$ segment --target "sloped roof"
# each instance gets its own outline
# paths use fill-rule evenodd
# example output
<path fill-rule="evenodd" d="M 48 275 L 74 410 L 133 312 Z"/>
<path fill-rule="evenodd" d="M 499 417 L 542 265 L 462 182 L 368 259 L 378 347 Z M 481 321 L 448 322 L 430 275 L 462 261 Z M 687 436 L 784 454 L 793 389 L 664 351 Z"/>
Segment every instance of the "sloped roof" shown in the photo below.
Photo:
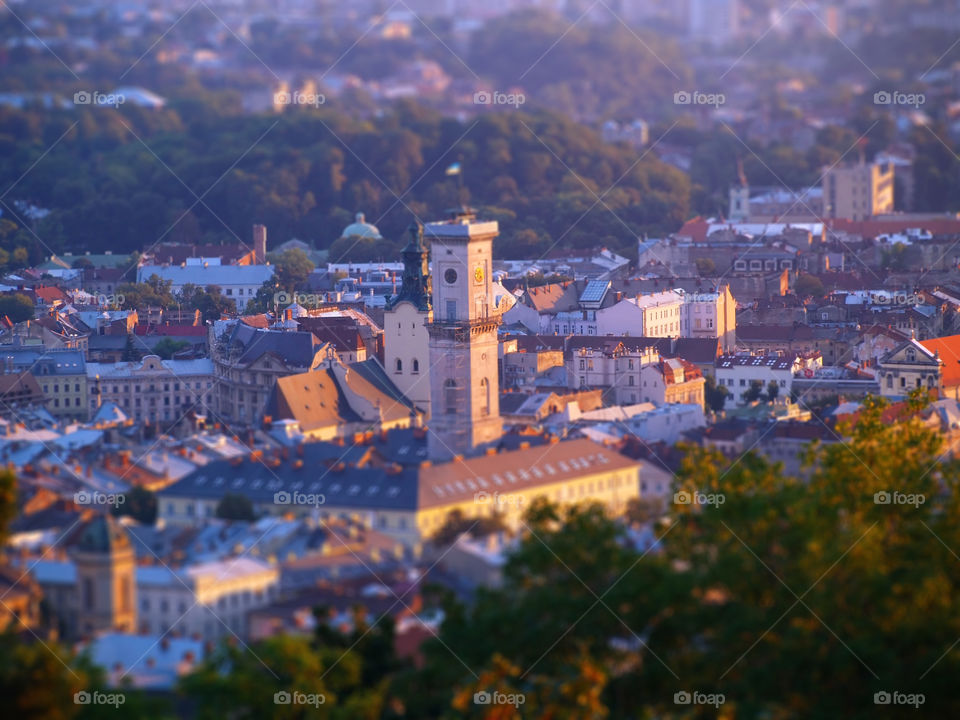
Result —
<path fill-rule="evenodd" d="M 251 364 L 265 354 L 270 353 L 282 358 L 288 365 L 296 367 L 308 367 L 312 364 L 318 342 L 311 333 L 298 331 L 280 331 L 255 328 L 241 322 L 236 323 L 228 340 L 229 350 L 240 349 L 239 361 L 243 364 Z"/>
<path fill-rule="evenodd" d="M 128 420 L 128 416 L 114 403 L 109 401 L 102 404 L 97 410 L 91 421 L 92 424 L 105 423 L 123 423 Z"/>
<path fill-rule="evenodd" d="M 555 283 L 529 288 L 523 297 L 523 302 L 539 312 L 556 312 L 578 308 L 579 292 L 576 282 L 565 282 L 563 283 Z"/>
<path fill-rule="evenodd" d="M 511 493 L 549 483 L 553 484 L 597 472 L 636 468 L 636 462 L 589 439 L 578 439 L 537 447 L 533 447 L 470 458 L 421 468 L 419 474 L 418 505 L 421 509 L 463 502 L 474 497 L 475 493 L 482 491 L 490 493 Z"/>
<path fill-rule="evenodd" d="M 919 341 L 921 345 L 931 352 L 938 353 L 942 362 L 941 373 L 941 384 L 946 387 L 960 385 L 960 335 L 954 335 L 945 337 Z"/>
<path fill-rule="evenodd" d="M 268 413 L 274 419 L 295 419 L 305 433 L 321 428 L 341 425 L 346 422 L 356 422 L 362 420 L 349 406 L 332 373 L 325 368 L 278 378 L 268 407 Z"/>
<path fill-rule="evenodd" d="M 365 346 L 356 321 L 349 317 L 321 316 L 312 317 L 300 317 L 296 319 L 300 329 L 311 333 L 322 343 L 329 344 L 338 351 L 355 351 Z"/>

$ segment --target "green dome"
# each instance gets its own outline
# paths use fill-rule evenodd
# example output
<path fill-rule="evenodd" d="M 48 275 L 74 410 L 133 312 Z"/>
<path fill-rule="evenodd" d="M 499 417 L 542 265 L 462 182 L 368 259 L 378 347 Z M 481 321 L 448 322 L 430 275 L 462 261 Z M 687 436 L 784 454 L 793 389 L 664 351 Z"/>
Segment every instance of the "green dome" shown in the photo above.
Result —
<path fill-rule="evenodd" d="M 381 239 L 382 235 L 375 225 L 365 222 L 365 215 L 361 212 L 356 214 L 355 218 L 355 222 L 347 226 L 340 237 L 353 237 L 357 236 L 377 239 Z"/>

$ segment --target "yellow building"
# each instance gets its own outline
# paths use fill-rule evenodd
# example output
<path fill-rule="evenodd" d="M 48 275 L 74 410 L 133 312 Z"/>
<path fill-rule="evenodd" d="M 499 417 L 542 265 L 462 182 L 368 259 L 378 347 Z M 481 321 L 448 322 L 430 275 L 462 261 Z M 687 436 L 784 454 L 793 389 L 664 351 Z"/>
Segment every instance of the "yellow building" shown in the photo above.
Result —
<path fill-rule="evenodd" d="M 430 538 L 456 509 L 469 518 L 499 514 L 510 529 L 521 529 L 522 513 L 540 496 L 562 505 L 591 501 L 603 503 L 613 514 L 623 513 L 630 498 L 639 497 L 640 464 L 590 439 L 579 439 L 486 454 L 438 464 L 427 462 L 422 430 L 401 430 L 396 433 L 360 436 L 348 447 L 334 443 L 309 443 L 271 455 L 255 454 L 248 458 L 211 462 L 158 493 L 158 513 L 165 523 L 192 524 L 213 516 L 220 500 L 226 492 L 247 495 L 257 512 L 267 514 L 318 514 L 321 518 L 339 517 L 363 523 L 411 548 Z M 412 461 L 402 466 L 396 459 Z"/>
<path fill-rule="evenodd" d="M 827 170 L 823 177 L 824 216 L 828 218 L 842 218 L 856 221 L 868 219 L 874 216 L 894 212 L 894 167 L 891 163 L 875 164 L 857 164 L 836 166 Z"/>

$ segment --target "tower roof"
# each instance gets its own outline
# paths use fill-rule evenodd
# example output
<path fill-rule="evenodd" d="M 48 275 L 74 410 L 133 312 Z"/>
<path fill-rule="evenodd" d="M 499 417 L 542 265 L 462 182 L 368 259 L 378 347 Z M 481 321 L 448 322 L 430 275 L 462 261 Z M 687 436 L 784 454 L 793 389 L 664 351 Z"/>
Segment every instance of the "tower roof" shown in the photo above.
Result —
<path fill-rule="evenodd" d="M 396 306 L 399 302 L 404 301 L 410 302 L 420 311 L 429 312 L 431 304 L 431 290 L 429 272 L 427 261 L 428 252 L 423 240 L 423 226 L 415 222 L 408 227 L 410 239 L 402 252 L 404 267 L 401 289 L 397 295 L 389 299 L 386 306 L 388 310 Z"/>
<path fill-rule="evenodd" d="M 131 546 L 129 538 L 123 526 L 109 514 L 98 514 L 84 525 L 81 531 L 80 539 L 76 546 L 77 551 L 106 554 L 121 551 L 129 550 Z"/>

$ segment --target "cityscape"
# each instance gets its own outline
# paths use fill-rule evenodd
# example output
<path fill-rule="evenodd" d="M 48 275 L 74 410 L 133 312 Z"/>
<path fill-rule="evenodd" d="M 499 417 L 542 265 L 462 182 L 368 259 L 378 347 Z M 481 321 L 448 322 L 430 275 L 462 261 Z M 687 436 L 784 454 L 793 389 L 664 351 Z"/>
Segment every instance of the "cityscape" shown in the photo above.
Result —
<path fill-rule="evenodd" d="M 960 598 L 960 0 L 219 0 L 0 0 L 0 689 L 16 718 L 483 720 L 761 720 L 953 717 L 959 715 Z"/>

